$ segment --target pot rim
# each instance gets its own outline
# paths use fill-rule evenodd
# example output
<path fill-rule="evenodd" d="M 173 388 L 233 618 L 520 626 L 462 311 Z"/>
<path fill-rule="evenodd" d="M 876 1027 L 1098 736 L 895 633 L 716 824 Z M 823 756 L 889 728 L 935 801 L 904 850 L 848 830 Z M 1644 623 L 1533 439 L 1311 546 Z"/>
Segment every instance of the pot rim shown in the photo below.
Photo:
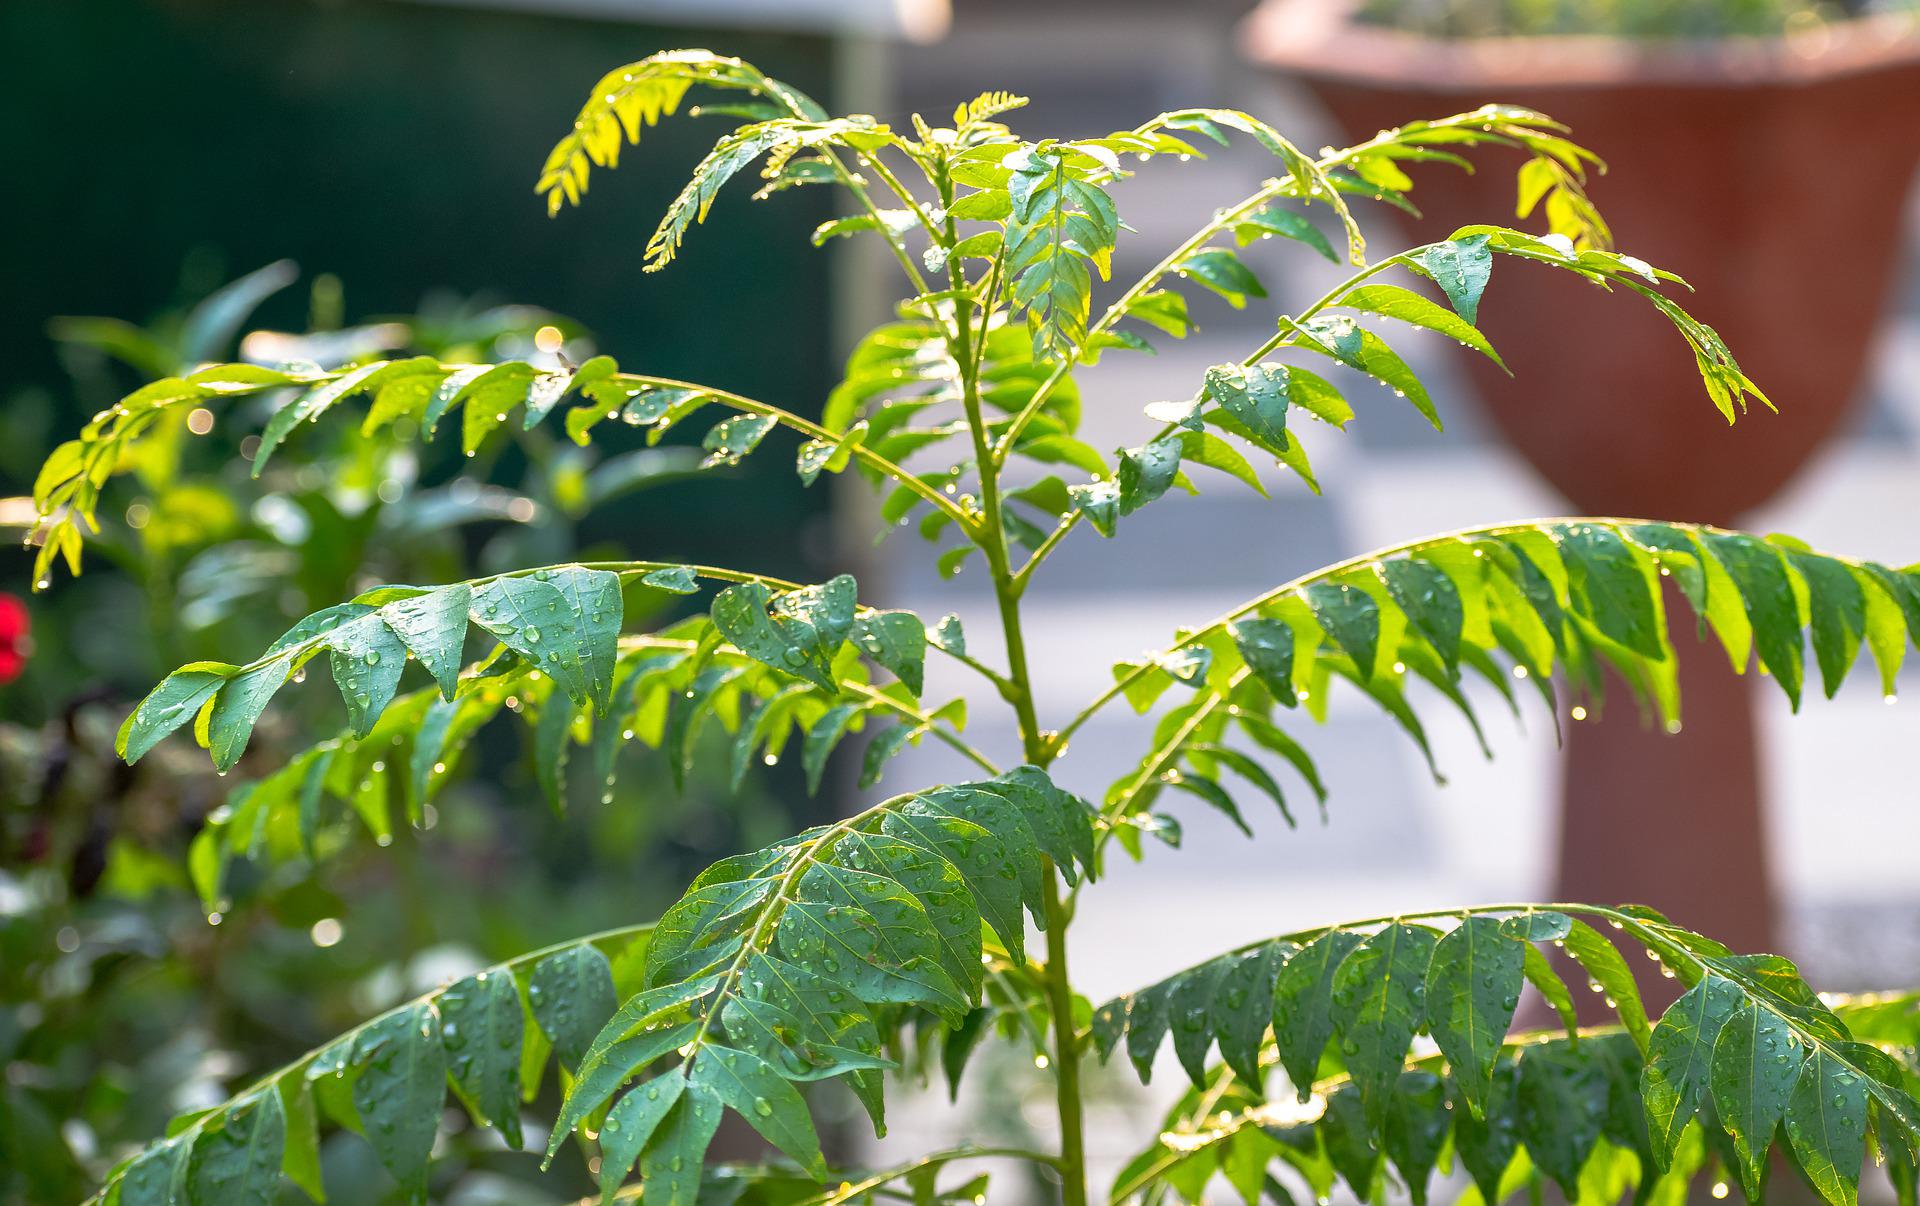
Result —
<path fill-rule="evenodd" d="M 1878 71 L 1920 66 L 1920 15 L 1880 14 L 1778 36 L 1688 40 L 1649 40 L 1599 34 L 1445 39 L 1361 23 L 1352 18 L 1360 0 L 1264 0 L 1240 24 L 1240 50 L 1253 63 L 1309 78 L 1446 93 L 1484 93 L 1489 86 L 1533 89 L 1633 85 L 1683 85 L 1710 89 L 1806 85 Z"/>

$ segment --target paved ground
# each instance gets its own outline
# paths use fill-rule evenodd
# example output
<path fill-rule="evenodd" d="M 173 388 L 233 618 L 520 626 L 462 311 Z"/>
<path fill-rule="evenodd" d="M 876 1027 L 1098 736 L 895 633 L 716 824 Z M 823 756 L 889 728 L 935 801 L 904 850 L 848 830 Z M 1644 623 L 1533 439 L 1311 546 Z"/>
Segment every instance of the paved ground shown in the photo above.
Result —
<path fill-rule="evenodd" d="M 1554 830 L 1555 753 L 1536 713 L 1531 734 L 1494 722 L 1497 761 L 1483 762 L 1462 725 L 1434 710 L 1434 742 L 1452 785 L 1436 789 L 1410 745 L 1372 708 L 1349 704 L 1307 737 L 1334 792 L 1331 823 L 1290 832 L 1269 816 L 1252 842 L 1200 808 L 1185 808 L 1186 850 L 1118 866 L 1086 903 L 1072 953 L 1077 976 L 1095 998 L 1136 986 L 1241 941 L 1318 922 L 1418 906 L 1535 896 L 1548 887 Z M 1305 569 L 1423 532 L 1561 510 L 1554 496 L 1485 432 L 1463 378 L 1439 352 L 1422 363 L 1450 424 L 1444 439 L 1382 393 L 1350 433 L 1308 442 L 1327 494 L 1321 500 L 1276 475 L 1272 502 L 1225 483 L 1132 516 L 1110 543 L 1080 531 L 1060 551 L 1029 598 L 1030 643 L 1046 652 L 1041 711 L 1060 718 L 1106 685 L 1110 662 L 1165 642 L 1175 625 L 1202 620 Z M 1843 988 L 1920 979 L 1920 820 L 1907 759 L 1918 721 L 1912 707 L 1887 707 L 1862 678 L 1855 688 L 1792 719 L 1770 692 L 1764 708 L 1773 841 L 1786 908 L 1787 949 L 1817 982 Z M 1171 106 L 1222 101 L 1258 111 L 1314 147 L 1331 137 L 1308 103 L 1231 62 L 1218 22 L 1124 17 L 1074 31 L 1072 62 L 1044 59 L 1037 48 L 1068 44 L 1049 34 L 1025 42 L 967 23 L 937 52 L 908 52 L 900 68 L 901 107 L 943 112 L 984 84 L 1031 93 L 1034 129 L 1102 130 Z M 1853 428 L 1754 525 L 1904 564 L 1920 557 L 1910 518 L 1920 511 L 1920 272 L 1907 271 L 1900 313 L 1883 340 L 1871 399 Z M 1151 359 L 1114 357 L 1085 379 L 1088 438 L 1103 449 L 1141 439 L 1141 404 L 1190 394 L 1206 365 L 1242 355 L 1269 330 L 1274 307 L 1316 295 L 1329 283 L 1324 264 L 1293 254 L 1276 301 L 1243 315 L 1207 311 L 1204 335 Z M 1214 207 L 1246 194 L 1272 169 L 1266 157 L 1230 152 L 1203 163 L 1159 168 L 1123 187 L 1121 213 L 1140 232 L 1125 241 L 1115 277 L 1128 280 Z M 891 602 L 932 615 L 961 610 L 973 645 L 994 660 L 992 610 L 978 577 L 941 584 L 922 545 L 903 533 L 882 546 L 877 567 Z M 1147 723 L 1115 711 L 1079 735 L 1059 771 L 1069 786 L 1096 793 L 1137 753 Z M 1050 1125 L 1044 1100 L 1010 1111 L 1018 1076 L 972 1092 L 967 1136 Z M 1095 1125 L 1094 1149 L 1104 1163 L 1125 1157 L 1143 1133 L 1144 1100 L 1118 1089 Z M 937 1109 L 902 1108 L 887 1155 L 951 1130 Z M 975 738 L 989 747 L 1011 748 L 993 700 L 976 696 Z M 915 752 L 901 782 L 966 772 L 938 750 Z M 977 679 L 937 674 L 935 690 L 971 691 Z M 1910 668 L 1904 686 L 1920 704 L 1920 682 Z M 962 70 L 935 61 L 957 51 Z"/>

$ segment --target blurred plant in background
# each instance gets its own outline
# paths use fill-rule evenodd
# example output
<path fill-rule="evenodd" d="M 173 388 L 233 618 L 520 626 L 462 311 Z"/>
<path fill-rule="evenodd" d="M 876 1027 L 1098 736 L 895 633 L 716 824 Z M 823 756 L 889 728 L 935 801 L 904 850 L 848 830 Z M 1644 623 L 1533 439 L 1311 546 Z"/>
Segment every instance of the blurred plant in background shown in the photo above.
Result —
<path fill-rule="evenodd" d="M 609 455 L 531 430 L 469 462 L 453 454 L 436 461 L 408 432 L 316 431 L 304 457 L 253 480 L 246 466 L 257 437 L 231 437 L 206 409 L 164 416 L 87 544 L 112 568 L 31 615 L 23 598 L 0 594 L 0 805 L 0 1201 L 81 1199 L 126 1145 L 163 1129 L 174 1114 L 216 1104 L 237 1071 L 270 1064 L 367 1014 L 502 955 L 604 924 L 614 900 L 664 907 L 670 892 L 713 845 L 760 841 L 793 825 L 775 802 L 752 795 L 722 817 L 701 809 L 700 782 L 647 808 L 603 808 L 559 823 L 521 815 L 546 804 L 511 758 L 482 748 L 430 856 L 406 826 L 380 861 L 355 858 L 374 844 L 356 822 L 321 823 L 327 862 L 229 866 L 211 917 L 191 889 L 194 838 L 222 820 L 235 787 L 178 749 L 128 768 L 113 755 L 113 733 L 142 686 L 170 666 L 230 643 L 266 643 L 299 617 L 374 580 L 447 580 L 497 567 L 591 555 L 577 526 L 585 512 L 691 472 L 701 454 L 669 445 Z M 248 329 L 259 305 L 296 284 L 298 269 L 283 260 L 138 325 L 115 318 L 61 318 L 50 324 L 80 408 L 111 406 L 135 384 L 222 359 L 335 368 L 374 356 L 417 353 L 450 360 L 523 358 L 550 364 L 591 355 L 591 339 L 576 323 L 543 310 L 430 296 L 415 313 L 346 324 L 342 284 L 328 275 L 311 281 L 304 332 Z M 19 392 L 0 411 L 0 472 L 25 483 L 67 404 L 45 393 Z M 361 1148 L 345 1143 L 326 1152 L 327 1175 L 358 1201 L 377 1201 L 391 1187 Z M 479 1201 L 491 1198 L 486 1140 L 464 1152 L 456 1135 L 450 1179 Z M 249 763 L 278 765 L 286 738 L 325 719 L 290 708 Z M 30 500 L 0 498 L 0 528 L 30 524 Z M 622 793 L 648 793 L 646 773 L 629 776 Z"/>
<path fill-rule="evenodd" d="M 1916 11 L 1912 0 L 1640 0 L 1363 0 L 1356 14 L 1361 21 L 1436 37 L 1456 38 L 1606 34 L 1637 38 L 1705 39 L 1733 36 L 1775 36 L 1834 21 L 1852 19 L 1877 13 Z"/>

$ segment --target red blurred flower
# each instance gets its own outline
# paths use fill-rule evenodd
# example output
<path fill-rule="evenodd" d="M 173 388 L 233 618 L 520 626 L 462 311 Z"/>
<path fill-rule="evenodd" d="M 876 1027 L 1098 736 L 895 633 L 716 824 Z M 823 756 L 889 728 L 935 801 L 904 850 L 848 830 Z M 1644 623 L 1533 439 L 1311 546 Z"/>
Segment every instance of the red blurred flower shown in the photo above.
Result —
<path fill-rule="evenodd" d="M 18 597 L 0 593 L 0 686 L 17 678 L 23 668 L 30 646 L 30 619 L 24 603 Z"/>

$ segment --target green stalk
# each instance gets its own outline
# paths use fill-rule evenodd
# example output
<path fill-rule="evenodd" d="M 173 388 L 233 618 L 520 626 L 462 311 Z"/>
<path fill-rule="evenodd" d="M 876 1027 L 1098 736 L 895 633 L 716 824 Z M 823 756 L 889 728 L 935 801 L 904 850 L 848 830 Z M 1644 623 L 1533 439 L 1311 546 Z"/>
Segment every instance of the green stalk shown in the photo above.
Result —
<path fill-rule="evenodd" d="M 964 295 L 968 283 L 958 257 L 948 258 L 949 287 L 956 295 L 953 351 L 961 370 L 962 398 L 980 478 L 982 516 L 976 539 L 985 555 L 999 611 L 1006 646 L 1008 670 L 1005 694 L 1016 711 L 1025 758 L 1043 767 L 1052 754 L 1051 740 L 1039 729 L 1019 608 L 1020 588 L 1010 567 L 996 457 L 983 415 L 974 350 L 973 305 Z M 1084 1115 L 1079 1076 L 1081 1051 L 1073 1020 L 1073 992 L 1068 973 L 1066 941 L 1071 915 L 1055 869 L 1049 862 L 1045 874 L 1048 955 L 1045 967 L 1045 984 L 1055 1035 L 1054 1072 L 1061 1139 L 1058 1165 L 1063 1206 L 1087 1206 Z M 953 183 L 942 166 L 937 179 L 943 209 L 952 209 Z M 952 218 L 945 223 L 945 243 L 949 248 L 957 241 Z M 987 294 L 986 307 L 990 310 L 994 296 Z"/>

